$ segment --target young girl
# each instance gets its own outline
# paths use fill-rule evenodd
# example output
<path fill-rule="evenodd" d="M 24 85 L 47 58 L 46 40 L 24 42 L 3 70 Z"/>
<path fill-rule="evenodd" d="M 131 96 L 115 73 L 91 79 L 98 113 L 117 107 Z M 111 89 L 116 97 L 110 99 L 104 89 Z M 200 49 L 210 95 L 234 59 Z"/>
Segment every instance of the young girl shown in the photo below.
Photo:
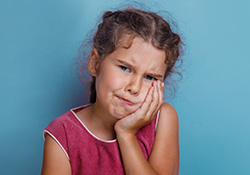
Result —
<path fill-rule="evenodd" d="M 44 149 L 44 155 L 42 171 L 42 175 L 94 174 L 121 175 L 119 174 L 147 175 L 162 174 L 177 175 L 179 167 L 178 121 L 177 113 L 174 108 L 163 100 L 164 92 L 164 81 L 173 71 L 174 66 L 179 57 L 179 54 L 182 42 L 178 34 L 173 33 L 168 23 L 161 17 L 155 13 L 143 11 L 138 9 L 126 9 L 112 12 L 108 11 L 103 14 L 101 22 L 93 39 L 93 48 L 90 54 L 88 68 L 92 78 L 90 104 L 74 108 L 51 122 L 44 131 L 45 142 Z"/>

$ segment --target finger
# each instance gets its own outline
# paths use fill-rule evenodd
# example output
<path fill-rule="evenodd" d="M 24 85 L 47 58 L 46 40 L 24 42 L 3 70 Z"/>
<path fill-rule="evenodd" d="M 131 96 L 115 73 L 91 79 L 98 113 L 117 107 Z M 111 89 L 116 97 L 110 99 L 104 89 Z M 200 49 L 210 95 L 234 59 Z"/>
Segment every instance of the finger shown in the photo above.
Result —
<path fill-rule="evenodd" d="M 160 108 L 164 101 L 164 83 L 162 82 L 160 82 L 159 95 L 159 108 Z"/>
<path fill-rule="evenodd" d="M 152 102 L 153 96 L 155 89 L 156 88 L 152 86 L 149 90 L 147 95 L 146 95 L 145 99 L 140 108 L 130 115 L 129 114 L 129 118 L 133 121 L 130 123 L 133 123 L 136 127 L 137 128 L 142 128 L 140 127 L 145 126 L 145 124 L 149 123 L 149 121 L 146 116 L 147 113 Z"/>
<path fill-rule="evenodd" d="M 147 116 L 148 117 L 150 117 L 152 121 L 153 118 L 154 120 L 155 115 L 157 112 L 159 108 L 160 96 L 160 81 L 158 81 L 154 83 L 155 89 L 156 89 L 154 93 L 153 100 L 148 111 Z"/>
<path fill-rule="evenodd" d="M 158 81 L 158 89 L 157 87 L 158 91 L 158 101 L 157 106 L 153 112 L 153 116 L 151 117 L 155 117 L 156 114 L 160 108 L 164 101 L 163 96 L 164 98 L 164 83 L 160 81 Z"/>
<path fill-rule="evenodd" d="M 156 89 L 154 93 L 153 100 L 150 107 L 152 108 L 150 109 L 154 108 L 153 109 L 157 108 L 158 104 L 159 104 L 160 96 L 159 97 L 160 93 L 159 95 L 160 90 L 159 83 L 161 81 L 158 81 L 154 83 L 155 89 Z"/>
<path fill-rule="evenodd" d="M 149 108 L 151 104 L 153 99 L 153 95 L 155 90 L 155 88 L 153 85 L 149 90 L 149 91 L 144 101 L 139 109 L 139 111 L 140 115 L 144 115 L 145 117 L 145 115 L 148 111 Z"/>

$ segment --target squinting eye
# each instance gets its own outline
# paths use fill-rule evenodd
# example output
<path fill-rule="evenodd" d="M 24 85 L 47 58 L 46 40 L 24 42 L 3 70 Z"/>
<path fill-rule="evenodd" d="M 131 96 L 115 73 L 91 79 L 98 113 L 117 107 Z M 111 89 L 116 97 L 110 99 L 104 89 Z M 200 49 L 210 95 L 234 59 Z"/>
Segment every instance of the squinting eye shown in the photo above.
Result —
<path fill-rule="evenodd" d="M 121 69 L 126 72 L 130 72 L 130 69 L 124 66 L 120 66 Z"/>
<path fill-rule="evenodd" d="M 152 81 L 156 81 L 157 79 L 151 76 L 147 75 L 146 74 L 145 78 Z"/>

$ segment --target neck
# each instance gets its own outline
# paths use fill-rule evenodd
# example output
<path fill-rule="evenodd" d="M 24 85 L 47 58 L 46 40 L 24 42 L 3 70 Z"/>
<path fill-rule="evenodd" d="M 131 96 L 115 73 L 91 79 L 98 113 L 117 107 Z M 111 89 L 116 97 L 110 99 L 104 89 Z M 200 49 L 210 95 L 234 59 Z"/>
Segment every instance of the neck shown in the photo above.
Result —
<path fill-rule="evenodd" d="M 116 135 L 114 130 L 114 126 L 117 121 L 117 119 L 112 116 L 108 113 L 106 109 L 105 109 L 97 102 L 93 104 L 92 107 L 91 117 L 93 121 L 108 138 L 112 139 L 116 138 Z"/>

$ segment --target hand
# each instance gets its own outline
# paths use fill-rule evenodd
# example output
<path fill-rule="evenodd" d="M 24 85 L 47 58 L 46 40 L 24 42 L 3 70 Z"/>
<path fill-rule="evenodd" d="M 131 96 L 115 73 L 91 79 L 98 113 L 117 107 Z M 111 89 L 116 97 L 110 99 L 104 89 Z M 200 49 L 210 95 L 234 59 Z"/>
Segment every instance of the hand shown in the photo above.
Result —
<path fill-rule="evenodd" d="M 143 103 L 142 104 L 137 110 L 129 115 L 118 121 L 116 123 L 114 127 L 115 130 L 117 135 L 126 134 L 130 134 L 135 135 L 139 129 L 149 123 L 155 118 L 157 113 L 164 101 L 163 99 L 164 95 L 164 83 L 158 80 L 157 81 L 153 83 L 148 92 Z"/>

